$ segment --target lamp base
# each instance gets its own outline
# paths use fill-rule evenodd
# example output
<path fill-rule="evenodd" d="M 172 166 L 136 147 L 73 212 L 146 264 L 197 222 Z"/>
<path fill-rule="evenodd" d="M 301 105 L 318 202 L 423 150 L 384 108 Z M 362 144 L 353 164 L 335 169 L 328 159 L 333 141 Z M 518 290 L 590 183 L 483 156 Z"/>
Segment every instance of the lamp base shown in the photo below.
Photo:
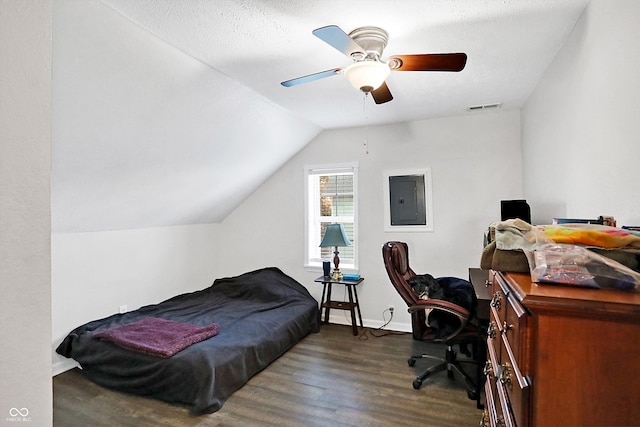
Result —
<path fill-rule="evenodd" d="M 342 280 L 343 278 L 343 273 L 338 269 L 334 269 L 332 273 L 331 274 L 331 278 L 334 280 Z"/>

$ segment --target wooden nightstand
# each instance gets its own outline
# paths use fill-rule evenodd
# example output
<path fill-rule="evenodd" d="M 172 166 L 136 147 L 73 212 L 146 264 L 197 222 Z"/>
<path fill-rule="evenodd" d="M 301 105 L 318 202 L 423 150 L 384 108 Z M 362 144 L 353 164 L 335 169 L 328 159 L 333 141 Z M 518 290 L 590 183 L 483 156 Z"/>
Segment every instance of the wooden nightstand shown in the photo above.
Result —
<path fill-rule="evenodd" d="M 361 328 L 363 325 L 356 288 L 358 284 L 365 279 L 361 277 L 357 280 L 335 280 L 328 276 L 321 276 L 313 281 L 323 284 L 323 289 L 320 310 L 325 309 L 324 319 L 324 323 L 328 323 L 330 310 L 331 309 L 349 310 L 351 314 L 352 325 L 353 329 L 353 335 L 358 335 L 358 327 L 356 321 L 356 309 Z M 348 301 L 339 301 L 331 300 L 332 284 L 340 284 L 347 287 Z"/>

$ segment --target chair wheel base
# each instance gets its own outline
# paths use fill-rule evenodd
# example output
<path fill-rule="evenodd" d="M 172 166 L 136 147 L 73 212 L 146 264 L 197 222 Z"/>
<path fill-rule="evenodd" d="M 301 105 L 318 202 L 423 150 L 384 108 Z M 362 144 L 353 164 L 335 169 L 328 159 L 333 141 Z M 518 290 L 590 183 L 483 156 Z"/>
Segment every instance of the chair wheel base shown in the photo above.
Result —
<path fill-rule="evenodd" d="M 422 380 L 421 380 L 418 378 L 416 378 L 413 382 L 413 388 L 416 389 L 416 390 L 421 388 L 422 384 Z"/>
<path fill-rule="evenodd" d="M 410 367 L 414 366 L 416 362 L 416 360 L 412 358 L 409 358 L 407 362 Z"/>

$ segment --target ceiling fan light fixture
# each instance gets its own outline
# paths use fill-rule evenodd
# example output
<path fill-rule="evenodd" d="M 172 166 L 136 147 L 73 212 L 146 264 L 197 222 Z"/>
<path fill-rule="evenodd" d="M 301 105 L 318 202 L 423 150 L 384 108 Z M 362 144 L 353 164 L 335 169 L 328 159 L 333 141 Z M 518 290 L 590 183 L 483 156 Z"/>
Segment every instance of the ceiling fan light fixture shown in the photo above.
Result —
<path fill-rule="evenodd" d="M 380 87 L 389 75 L 390 73 L 390 68 L 385 62 L 367 60 L 356 62 L 345 69 L 345 75 L 353 87 L 366 93 L 370 92 Z"/>

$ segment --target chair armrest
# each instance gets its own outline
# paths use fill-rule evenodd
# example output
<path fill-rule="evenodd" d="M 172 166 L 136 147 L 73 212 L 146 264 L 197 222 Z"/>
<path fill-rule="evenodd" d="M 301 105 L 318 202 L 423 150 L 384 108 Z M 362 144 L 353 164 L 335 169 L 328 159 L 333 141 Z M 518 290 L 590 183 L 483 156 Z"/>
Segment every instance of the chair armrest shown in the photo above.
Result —
<path fill-rule="evenodd" d="M 430 309 L 437 310 L 449 313 L 457 317 L 460 321 L 458 328 L 447 336 L 435 341 L 442 341 L 446 342 L 448 341 L 460 333 L 466 326 L 470 316 L 470 312 L 464 308 L 448 301 L 435 299 L 427 299 L 425 300 L 419 300 L 414 304 L 409 307 L 408 311 L 411 313 Z"/>
<path fill-rule="evenodd" d="M 448 301 L 435 299 L 418 300 L 416 304 L 409 306 L 408 310 L 410 314 L 416 311 L 432 309 L 441 310 L 452 314 L 460 318 L 462 322 L 466 322 L 470 316 L 470 312 L 464 308 L 456 304 L 452 303 Z"/>

